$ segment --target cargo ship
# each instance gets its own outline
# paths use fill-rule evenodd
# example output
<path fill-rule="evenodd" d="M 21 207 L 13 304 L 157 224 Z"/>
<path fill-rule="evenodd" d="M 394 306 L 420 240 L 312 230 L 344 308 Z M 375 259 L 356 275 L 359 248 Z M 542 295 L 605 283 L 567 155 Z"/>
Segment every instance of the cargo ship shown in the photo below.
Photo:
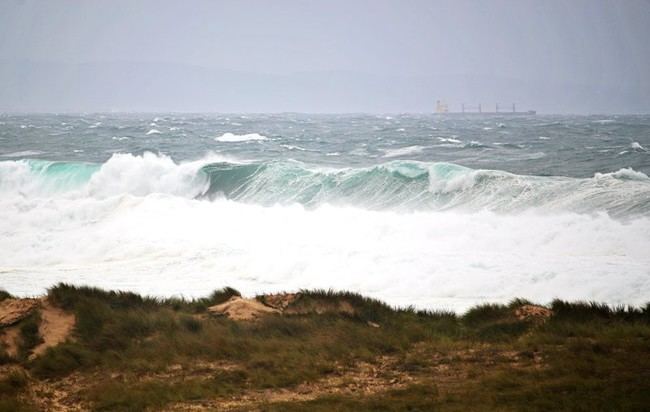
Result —
<path fill-rule="evenodd" d="M 512 106 L 505 110 L 496 103 L 494 111 L 487 110 L 483 110 L 483 107 L 481 103 L 475 106 L 469 106 L 461 103 L 461 111 L 453 112 L 455 111 L 449 111 L 449 105 L 439 100 L 436 103 L 436 114 L 465 115 L 536 115 L 536 110 L 521 111 L 517 111 L 515 103 L 512 103 Z"/>

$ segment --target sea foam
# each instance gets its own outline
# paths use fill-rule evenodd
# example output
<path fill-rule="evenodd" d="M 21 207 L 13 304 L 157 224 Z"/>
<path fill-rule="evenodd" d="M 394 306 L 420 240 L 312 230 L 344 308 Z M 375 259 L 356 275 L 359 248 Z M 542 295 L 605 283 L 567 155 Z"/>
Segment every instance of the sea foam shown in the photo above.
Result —
<path fill-rule="evenodd" d="M 252 141 L 267 140 L 267 137 L 257 133 L 254 133 L 239 135 L 228 132 L 220 136 L 215 138 L 216 141 L 223 142 L 239 142 Z"/>
<path fill-rule="evenodd" d="M 515 216 L 490 213 L 427 212 L 403 213 L 328 206 L 309 211 L 299 205 L 264 207 L 221 199 L 209 202 L 162 194 L 143 196 L 122 195 L 105 198 L 72 199 L 63 197 L 32 204 L 30 209 L 20 211 L 16 204 L 1 201 L 4 218 L 0 221 L 3 287 L 13 294 L 28 295 L 42 293 L 45 287 L 61 282 L 131 290 L 146 294 L 200 296 L 212 289 L 230 285 L 248 294 L 305 288 L 328 288 L 352 290 L 386 300 L 389 304 L 461 310 L 484 301 L 507 301 L 518 296 L 545 303 L 554 298 L 599 300 L 611 303 L 643 304 L 650 292 L 649 276 L 650 220 L 643 218 L 626 225 L 603 215 L 562 214 L 549 216 L 530 214 Z"/>

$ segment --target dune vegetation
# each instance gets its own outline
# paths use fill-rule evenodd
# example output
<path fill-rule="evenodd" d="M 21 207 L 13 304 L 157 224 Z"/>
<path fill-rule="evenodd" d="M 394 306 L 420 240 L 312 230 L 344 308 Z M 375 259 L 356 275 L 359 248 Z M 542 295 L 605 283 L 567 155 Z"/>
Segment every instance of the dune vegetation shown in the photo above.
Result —
<path fill-rule="evenodd" d="M 379 301 L 348 292 L 302 291 L 296 294 L 259 296 L 256 301 L 275 310 L 246 321 L 216 314 L 210 308 L 239 299 L 237 290 L 226 288 L 201 299 L 160 299 L 133 294 L 60 284 L 50 289 L 42 304 L 20 320 L 1 329 L 4 345 L 0 351 L 0 411 L 63 410 L 131 411 L 152 410 L 186 410 L 343 411 L 380 410 L 384 411 L 551 410 L 645 410 L 650 404 L 650 307 L 613 307 L 596 303 L 555 301 L 544 307 L 519 299 L 507 304 L 484 304 L 462 314 L 391 307 Z M 55 327 L 49 307 L 74 316 L 74 325 L 62 341 L 47 347 L 49 331 Z M 0 293 L 0 305 L 13 299 L 8 293 Z M 15 348 L 9 348 L 13 335 Z"/>

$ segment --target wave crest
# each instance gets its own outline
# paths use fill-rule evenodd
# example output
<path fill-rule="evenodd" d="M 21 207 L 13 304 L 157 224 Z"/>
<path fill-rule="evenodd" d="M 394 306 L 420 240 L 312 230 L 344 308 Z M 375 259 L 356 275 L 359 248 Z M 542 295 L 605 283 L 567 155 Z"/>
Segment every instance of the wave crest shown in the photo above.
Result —
<path fill-rule="evenodd" d="M 220 136 L 215 138 L 216 141 L 223 142 L 236 142 L 257 141 L 265 140 L 269 139 L 265 136 L 257 133 L 254 133 L 239 135 L 228 132 Z"/>
<path fill-rule="evenodd" d="M 568 211 L 582 213 L 607 212 L 614 216 L 650 215 L 650 178 L 642 172 L 626 169 L 608 173 L 596 173 L 593 178 L 544 177 L 519 175 L 497 170 L 477 170 L 450 163 L 432 163 L 412 161 L 393 161 L 365 168 L 330 169 L 311 167 L 296 161 L 277 161 L 254 163 L 238 163 L 213 155 L 197 161 L 176 163 L 168 156 L 146 153 L 140 156 L 129 154 L 114 154 L 105 164 L 96 164 L 32 160 L 0 162 L 0 193 L 4 196 L 43 197 L 64 193 L 69 196 L 104 198 L 126 194 L 137 196 L 164 194 L 190 199 L 212 200 L 219 198 L 268 206 L 278 204 L 299 204 L 311 208 L 327 204 L 351 206 L 375 210 L 440 210 L 457 209 L 469 211 L 487 210 L 506 213 L 533 209 L 541 211 Z"/>

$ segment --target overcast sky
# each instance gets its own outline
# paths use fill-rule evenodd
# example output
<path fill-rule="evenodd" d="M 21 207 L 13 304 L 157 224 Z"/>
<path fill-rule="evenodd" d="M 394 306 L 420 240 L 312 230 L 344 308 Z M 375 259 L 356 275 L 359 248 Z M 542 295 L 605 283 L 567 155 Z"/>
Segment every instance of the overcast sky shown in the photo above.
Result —
<path fill-rule="evenodd" d="M 3 0 L 0 4 L 0 60 L 4 65 L 0 75 L 0 110 L 166 109 L 170 110 L 297 111 L 426 111 L 433 107 L 418 91 L 455 103 L 462 101 L 517 99 L 522 104 L 545 111 L 597 111 L 650 112 L 650 2 L 642 0 L 500 1 L 277 1 L 35 1 Z M 144 79 L 154 69 L 160 106 L 129 93 L 102 97 L 102 89 L 115 88 L 128 69 L 129 78 Z M 197 68 L 213 70 L 213 76 L 202 77 L 208 90 L 224 89 L 224 70 L 246 73 L 228 81 L 228 92 L 220 98 L 195 86 Z M 47 70 L 73 84 L 74 97 L 58 96 L 63 90 L 48 91 L 45 80 Z M 287 93 L 278 93 L 277 89 L 257 88 L 263 96 L 235 82 L 286 82 Z M 113 71 L 96 76 L 80 73 L 79 65 L 93 71 L 102 64 L 111 65 Z M 326 79 L 329 88 L 353 89 L 356 100 L 351 104 L 345 90 L 335 94 L 318 86 Z M 186 80 L 191 90 L 182 96 L 194 102 L 186 106 L 175 98 Z M 308 76 L 303 88 L 294 90 L 289 85 Z M 230 108 L 223 96 L 237 96 Z M 394 83 L 385 92 L 383 97 L 381 83 Z M 172 82 L 166 95 L 163 82 Z M 123 87 L 134 88 L 131 79 Z M 173 73 L 160 72 L 174 66 Z"/>

